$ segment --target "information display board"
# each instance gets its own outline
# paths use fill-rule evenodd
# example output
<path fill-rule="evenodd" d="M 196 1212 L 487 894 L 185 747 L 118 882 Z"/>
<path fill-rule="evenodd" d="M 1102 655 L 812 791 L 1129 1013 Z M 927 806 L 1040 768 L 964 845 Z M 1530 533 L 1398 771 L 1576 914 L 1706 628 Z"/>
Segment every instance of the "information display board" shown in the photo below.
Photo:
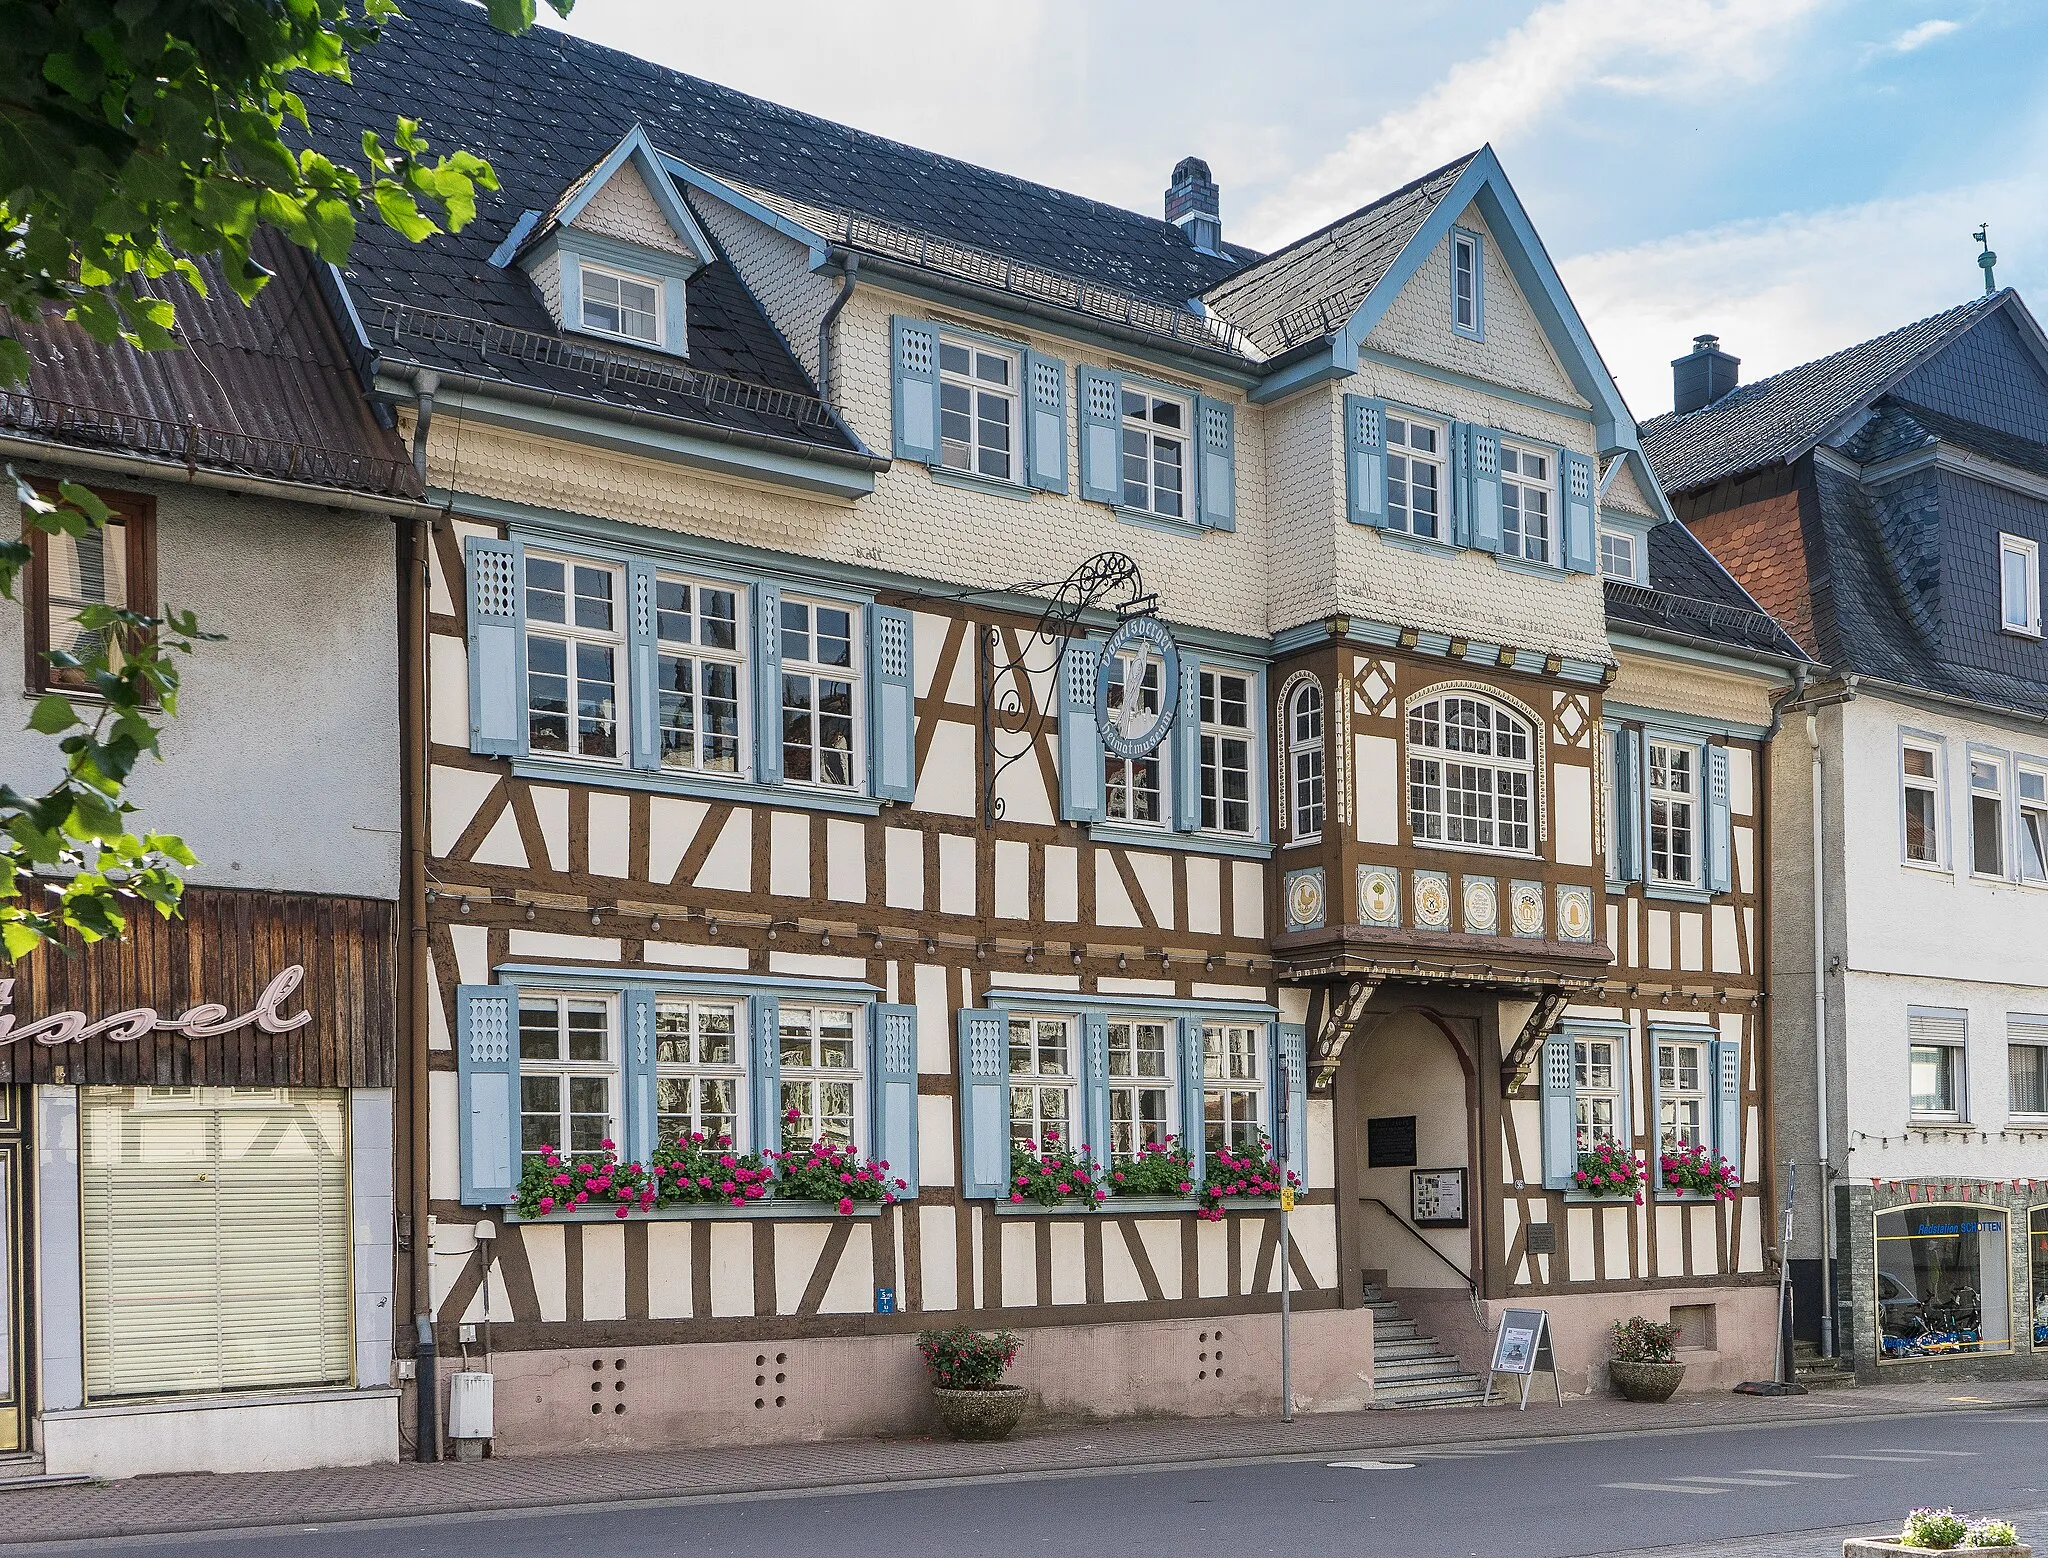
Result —
<path fill-rule="evenodd" d="M 1495 1375 L 1519 1376 L 1522 1380 L 1519 1408 L 1526 1409 L 1533 1377 L 1538 1371 L 1551 1374 L 1558 1402 L 1562 1404 L 1561 1382 L 1558 1378 L 1548 1329 L 1547 1310 L 1510 1308 L 1502 1312 L 1488 1375 L 1486 1400 L 1491 1403 Z"/>

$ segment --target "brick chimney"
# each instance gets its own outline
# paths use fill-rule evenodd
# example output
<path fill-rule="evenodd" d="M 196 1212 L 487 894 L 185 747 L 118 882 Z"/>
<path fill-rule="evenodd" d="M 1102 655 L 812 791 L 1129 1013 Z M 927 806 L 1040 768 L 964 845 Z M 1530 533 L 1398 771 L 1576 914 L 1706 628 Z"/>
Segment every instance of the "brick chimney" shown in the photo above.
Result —
<path fill-rule="evenodd" d="M 1694 338 L 1692 352 L 1673 361 L 1674 413 L 1681 415 L 1711 405 L 1734 389 L 1738 384 L 1740 359 L 1721 350 L 1717 335 L 1703 334 Z"/>
<path fill-rule="evenodd" d="M 1191 156 L 1181 160 L 1173 170 L 1171 184 L 1165 194 L 1165 218 L 1183 231 L 1197 250 L 1211 254 L 1222 254 L 1219 190 L 1205 161 Z"/>

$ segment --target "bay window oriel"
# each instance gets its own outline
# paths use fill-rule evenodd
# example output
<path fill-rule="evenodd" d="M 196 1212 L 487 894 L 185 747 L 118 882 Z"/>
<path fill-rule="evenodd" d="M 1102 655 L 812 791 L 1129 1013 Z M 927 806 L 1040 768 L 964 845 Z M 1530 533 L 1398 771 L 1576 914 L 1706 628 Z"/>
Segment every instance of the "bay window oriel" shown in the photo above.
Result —
<path fill-rule="evenodd" d="M 1536 781 L 1536 752 L 1529 722 L 1514 710 L 1474 693 L 1457 692 L 1425 697 L 1410 705 L 1407 722 L 1409 823 L 1414 842 L 1523 854 L 1533 852 L 1533 798 Z"/>

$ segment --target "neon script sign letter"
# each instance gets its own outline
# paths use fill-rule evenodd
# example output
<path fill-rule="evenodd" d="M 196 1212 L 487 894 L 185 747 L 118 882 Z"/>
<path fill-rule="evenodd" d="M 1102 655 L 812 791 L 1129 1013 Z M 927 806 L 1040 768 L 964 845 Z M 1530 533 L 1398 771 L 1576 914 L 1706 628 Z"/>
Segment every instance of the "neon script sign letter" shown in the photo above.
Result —
<path fill-rule="evenodd" d="M 172 1032 L 196 1039 L 231 1034 L 251 1025 L 268 1034 L 290 1033 L 313 1022 L 313 1014 L 304 1010 L 287 1018 L 279 1010 L 304 981 L 304 966 L 295 964 L 277 973 L 248 1012 L 231 1018 L 227 1007 L 213 1002 L 194 1005 L 178 1018 L 166 1018 L 152 1008 L 142 1007 L 126 1010 L 94 1022 L 82 1011 L 59 1011 L 19 1026 L 11 1010 L 15 980 L 0 980 L 0 1046 L 28 1039 L 51 1048 L 99 1037 L 115 1043 L 132 1043 L 154 1032 Z"/>

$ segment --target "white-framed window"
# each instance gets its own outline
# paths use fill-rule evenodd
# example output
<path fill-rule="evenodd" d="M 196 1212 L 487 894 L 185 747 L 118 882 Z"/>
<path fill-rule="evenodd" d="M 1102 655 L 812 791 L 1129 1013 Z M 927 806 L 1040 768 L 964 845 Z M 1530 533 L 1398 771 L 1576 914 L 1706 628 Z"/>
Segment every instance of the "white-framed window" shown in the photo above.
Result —
<path fill-rule="evenodd" d="M 1600 564 L 1602 577 L 1627 582 L 1637 582 L 1637 537 L 1631 532 L 1603 529 L 1600 533 Z"/>
<path fill-rule="evenodd" d="M 1252 801 L 1253 721 L 1252 696 L 1257 680 L 1245 673 L 1202 667 L 1199 673 L 1200 830 L 1245 836 L 1255 831 Z"/>
<path fill-rule="evenodd" d="M 2021 760 L 2015 764 L 2017 873 L 2021 881 L 2038 884 L 2048 883 L 2048 768 Z"/>
<path fill-rule="evenodd" d="M 855 789 L 861 782 L 862 706 L 859 665 L 863 641 L 860 608 L 841 603 L 810 600 L 784 595 L 781 606 L 783 776 L 788 783 L 828 788 Z"/>
<path fill-rule="evenodd" d="M 700 1133 L 708 1142 L 728 1137 L 736 1149 L 744 1147 L 746 1111 L 746 1032 L 738 1002 L 662 996 L 656 999 L 655 1043 L 657 1140 L 660 1150 L 672 1148 L 680 1138 Z"/>
<path fill-rule="evenodd" d="M 1552 520 L 1554 465 L 1550 454 L 1504 443 L 1499 451 L 1503 553 L 1523 560 L 1548 564 L 1553 560 L 1554 528 Z"/>
<path fill-rule="evenodd" d="M 1149 827 L 1166 827 L 1169 820 L 1165 804 L 1166 742 L 1147 755 L 1127 758 L 1105 748 L 1104 764 L 1104 816 L 1107 820 Z M 1120 673 L 1109 678 L 1106 703 L 1113 719 L 1121 719 L 1127 700 L 1135 700 L 1141 724 L 1148 723 L 1160 713 L 1165 664 L 1158 654 L 1139 643 L 1123 654 Z M 1192 668 L 1183 666 L 1183 676 Z"/>
<path fill-rule="evenodd" d="M 1286 718 L 1289 737 L 1291 832 L 1296 841 L 1320 838 L 1324 823 L 1324 701 L 1321 683 L 1313 678 L 1302 682 L 1290 696 Z"/>
<path fill-rule="evenodd" d="M 528 745 L 533 753 L 619 762 L 625 760 L 626 700 L 623 678 L 622 570 L 612 565 L 560 558 L 530 551 L 526 554 L 527 690 Z"/>
<path fill-rule="evenodd" d="M 1707 1101 L 1713 1078 L 1708 1041 L 1661 1037 L 1656 1043 L 1658 1066 L 1659 1148 L 1667 1153 L 1712 1143 Z"/>
<path fill-rule="evenodd" d="M 1074 1021 L 1072 1017 L 1014 1013 L 1009 1020 L 1010 1123 L 1012 1143 L 1035 1142 L 1042 1146 L 1052 1139 L 1075 1151 L 1083 1144 L 1076 1137 L 1078 1079 Z"/>
<path fill-rule="evenodd" d="M 2000 560 L 2001 624 L 2006 631 L 2037 637 L 2042 634 L 2038 543 L 2032 539 L 2002 533 L 1999 538 Z"/>
<path fill-rule="evenodd" d="M 1123 461 L 1123 506 L 1174 519 L 1188 518 L 1189 430 L 1193 422 L 1189 398 L 1158 393 L 1127 384 L 1122 391 Z"/>
<path fill-rule="evenodd" d="M 1972 751 L 1968 759 L 1970 778 L 1971 859 L 1973 875 L 2005 876 L 2004 764 L 1997 756 Z"/>
<path fill-rule="evenodd" d="M 853 1007 L 786 1003 L 779 1006 L 780 1100 L 783 1146 L 793 1148 L 821 1140 L 849 1147 L 861 1139 L 861 1044 L 859 1040 L 861 1010 Z"/>
<path fill-rule="evenodd" d="M 586 330 L 644 344 L 660 345 L 662 333 L 662 282 L 584 263 L 581 264 L 581 326 Z"/>
<path fill-rule="evenodd" d="M 733 586 L 662 575 L 655 582 L 660 762 L 666 768 L 735 775 L 745 771 L 744 688 L 745 681 L 746 593 Z"/>
<path fill-rule="evenodd" d="M 522 1157 L 536 1157 L 542 1146 L 553 1146 L 566 1155 L 599 1153 L 607 1139 L 615 1140 L 617 1058 L 613 998 L 523 989 L 519 993 L 519 1044 L 520 1144 Z"/>
<path fill-rule="evenodd" d="M 2009 1113 L 2033 1117 L 2048 1117 L 2048 1015 L 2015 1014 L 2008 1015 Z"/>
<path fill-rule="evenodd" d="M 1691 744 L 1651 739 L 1647 744 L 1646 776 L 1648 837 L 1648 881 L 1663 885 L 1697 888 L 1700 881 L 1700 846 L 1699 811 L 1701 749 Z"/>
<path fill-rule="evenodd" d="M 1266 1027 L 1261 1024 L 1218 1023 L 1203 1026 L 1203 1108 L 1205 1148 L 1212 1153 L 1220 1147 L 1251 1148 L 1266 1128 Z"/>
<path fill-rule="evenodd" d="M 1120 1161 L 1135 1158 L 1147 1144 L 1163 1144 L 1173 1133 L 1173 1094 L 1171 1074 L 1176 1024 L 1171 1020 L 1153 1017 L 1117 1018 L 1107 1022 L 1107 1069 L 1111 1158 Z"/>
<path fill-rule="evenodd" d="M 1603 1140 L 1618 1146 L 1626 1146 L 1619 1050 L 1621 1039 L 1610 1037 L 1578 1037 L 1573 1040 L 1574 1064 L 1575 1139 L 1577 1153 L 1587 1153 Z"/>
<path fill-rule="evenodd" d="M 1480 239 L 1477 234 L 1453 228 L 1450 247 L 1451 269 L 1451 322 L 1455 332 L 1479 339 L 1483 326 L 1483 276 Z"/>
<path fill-rule="evenodd" d="M 1536 779 L 1529 723 L 1504 706 L 1470 693 L 1455 693 L 1429 699 L 1412 707 L 1408 717 L 1410 823 L 1414 840 L 1526 854 L 1532 850 L 1531 799 Z"/>
<path fill-rule="evenodd" d="M 1967 1014 L 1960 1010 L 1911 1008 L 1908 1013 L 1910 1084 L 1910 1111 L 1913 1119 L 1940 1122 L 1960 1122 L 1966 1118 Z"/>
<path fill-rule="evenodd" d="M 1620 883 L 1623 867 L 1618 810 L 1617 777 L 1620 766 L 1618 747 L 1627 737 L 1621 728 L 1603 727 L 1599 744 L 1600 823 L 1607 881 Z"/>
<path fill-rule="evenodd" d="M 1387 474 L 1387 527 L 1424 538 L 1441 539 L 1443 499 L 1447 487 L 1444 456 L 1447 430 L 1441 425 L 1392 414 L 1386 416 Z"/>
<path fill-rule="evenodd" d="M 1022 378 L 1020 353 L 941 334 L 939 341 L 940 395 L 940 467 L 1007 482 L 1022 480 L 1019 388 Z"/>
<path fill-rule="evenodd" d="M 1944 763 L 1940 743 L 1906 736 L 1900 746 L 1904 858 L 1911 863 L 1940 866 L 1943 860 L 1942 791 Z"/>

